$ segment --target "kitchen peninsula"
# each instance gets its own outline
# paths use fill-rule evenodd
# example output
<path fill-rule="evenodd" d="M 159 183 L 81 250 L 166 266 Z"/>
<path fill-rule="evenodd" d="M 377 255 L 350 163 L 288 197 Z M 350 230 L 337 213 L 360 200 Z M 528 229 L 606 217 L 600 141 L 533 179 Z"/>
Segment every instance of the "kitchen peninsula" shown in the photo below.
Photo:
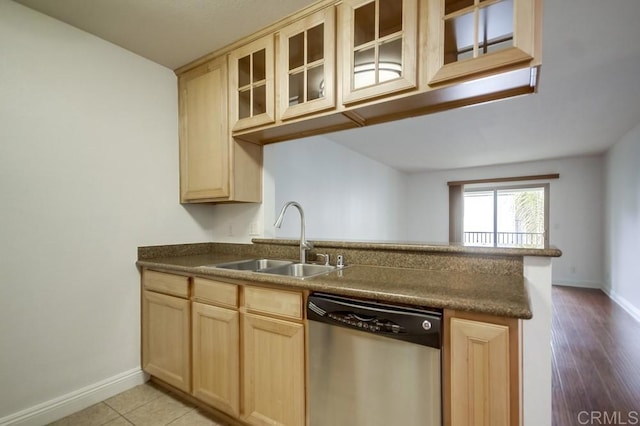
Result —
<path fill-rule="evenodd" d="M 243 424 L 260 424 L 267 418 L 282 424 L 305 424 L 307 402 L 306 301 L 310 292 L 321 292 L 407 306 L 426 306 L 444 311 L 443 382 L 443 425 L 471 424 L 464 413 L 485 409 L 493 424 L 518 425 L 551 424 L 551 356 L 550 352 L 551 298 L 551 259 L 562 254 L 556 249 L 489 248 L 440 245 L 315 241 L 310 260 L 328 255 L 333 264 L 338 254 L 343 256 L 346 267 L 303 279 L 273 274 L 215 268 L 211 265 L 247 259 L 297 259 L 298 240 L 254 239 L 252 244 L 205 243 L 165 246 L 139 247 L 137 264 L 143 272 L 143 368 L 153 376 L 223 413 L 225 419 Z M 498 354 L 503 364 L 489 366 L 489 358 L 497 353 L 490 340 L 482 349 L 486 380 L 492 381 L 490 395 L 482 395 L 482 391 L 462 400 L 456 389 L 464 385 L 452 371 L 470 372 L 479 365 L 454 365 L 451 333 L 457 332 L 452 322 L 458 319 L 505 332 Z M 278 342 L 278 350 L 290 351 L 286 358 L 291 364 L 280 367 L 289 384 L 286 396 L 266 394 L 256 387 L 255 375 L 279 366 L 262 356 L 256 365 L 250 365 L 256 350 L 263 352 L 266 348 L 252 347 L 252 333 L 269 328 L 287 338 Z M 147 335 L 158 332 L 148 323 L 161 317 L 162 306 L 169 306 L 181 323 L 171 328 L 180 344 L 172 353 L 174 365 L 158 366 L 153 363 L 162 357 L 149 352 L 162 350 L 162 336 L 154 335 L 156 346 L 150 345 Z M 202 318 L 214 318 L 225 323 L 224 334 L 230 345 L 220 359 L 224 379 L 211 379 L 216 366 L 205 365 L 198 355 L 211 343 L 200 340 L 206 327 L 215 327 L 214 322 L 206 323 Z M 286 397 L 291 408 L 282 412 L 263 412 L 270 398 Z M 504 372 L 499 386 L 493 381 Z"/>

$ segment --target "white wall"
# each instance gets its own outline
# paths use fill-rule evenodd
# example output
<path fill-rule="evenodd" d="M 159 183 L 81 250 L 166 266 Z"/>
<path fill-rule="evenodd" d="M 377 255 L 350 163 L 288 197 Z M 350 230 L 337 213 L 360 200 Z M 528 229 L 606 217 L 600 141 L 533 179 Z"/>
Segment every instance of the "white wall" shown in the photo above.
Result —
<path fill-rule="evenodd" d="M 12 414 L 60 397 L 140 366 L 139 277 L 135 264 L 137 246 L 216 240 L 216 220 L 225 221 L 235 212 L 211 206 L 181 206 L 178 202 L 177 92 L 174 72 L 110 44 L 8 0 L 0 0 L 0 421 Z"/>
<path fill-rule="evenodd" d="M 352 151 L 321 136 L 266 146 L 264 163 L 267 176 L 264 183 L 274 185 L 274 205 L 269 206 L 269 200 L 265 197 L 265 209 L 273 209 L 275 218 L 284 203 L 291 200 L 299 202 L 304 207 L 307 237 L 311 239 L 354 240 L 406 240 L 406 189 L 407 175 Z M 297 211 L 287 211 L 282 227 L 276 231 L 272 226 L 271 218 L 265 218 L 265 234 L 276 232 L 274 236 L 300 238 L 300 223 Z"/>
<path fill-rule="evenodd" d="M 563 251 L 562 256 L 553 260 L 553 283 L 600 288 L 603 282 L 603 234 L 602 230 L 603 218 L 603 156 L 583 157 L 497 166 L 421 173 L 410 175 L 407 196 L 409 203 L 409 210 L 408 224 L 412 230 L 411 239 L 439 243 L 448 242 L 448 181 L 559 173 L 560 179 L 550 181 L 550 243 Z"/>
<path fill-rule="evenodd" d="M 640 321 L 640 158 L 640 123 L 608 151 L 605 160 L 605 191 L 607 195 L 605 205 L 605 289 L 611 297 L 630 312 Z"/>
<path fill-rule="evenodd" d="M 299 219 L 287 217 L 298 213 L 288 213 L 281 230 L 274 231 L 271 225 L 276 214 L 286 201 L 295 200 L 301 203 L 305 210 L 308 237 L 322 239 L 408 240 L 421 242 L 444 243 L 448 241 L 448 181 L 556 173 L 560 173 L 560 179 L 550 181 L 550 244 L 563 250 L 562 256 L 553 260 L 553 282 L 557 284 L 601 288 L 604 282 L 603 249 L 604 197 L 603 174 L 603 156 L 590 156 L 487 167 L 407 174 L 385 166 L 322 137 L 265 146 L 265 187 L 273 186 L 271 196 L 265 195 L 264 207 L 265 211 L 264 230 L 266 236 L 289 237 L 297 238 L 299 234 Z"/>

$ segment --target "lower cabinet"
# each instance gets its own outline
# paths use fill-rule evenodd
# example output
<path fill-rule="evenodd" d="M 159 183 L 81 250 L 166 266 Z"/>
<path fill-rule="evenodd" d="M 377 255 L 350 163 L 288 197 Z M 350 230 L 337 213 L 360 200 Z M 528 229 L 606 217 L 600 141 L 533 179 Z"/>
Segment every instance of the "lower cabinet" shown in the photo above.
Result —
<path fill-rule="evenodd" d="M 250 425 L 304 426 L 306 422 L 306 377 L 303 292 L 249 285 L 242 282 L 227 282 L 196 277 L 187 277 L 143 269 L 142 314 L 143 369 L 151 375 L 193 396 L 204 403 Z"/>
<path fill-rule="evenodd" d="M 239 384 L 240 379 L 239 354 L 240 333 L 239 328 L 239 312 L 235 310 L 193 302 L 192 326 L 193 344 L 193 395 L 204 402 L 235 417 L 240 415 L 239 399 L 240 395 Z"/>
<path fill-rule="evenodd" d="M 518 320 L 459 313 L 444 316 L 449 329 L 445 333 L 445 361 L 444 365 L 445 377 L 445 425 L 450 426 L 518 426 L 520 422 L 520 392 L 519 381 L 520 361 Z"/>
<path fill-rule="evenodd" d="M 190 360 L 190 300 L 151 291 L 143 290 L 142 296 L 142 366 L 144 371 L 185 392 L 190 392 L 191 365 Z"/>
<path fill-rule="evenodd" d="M 142 361 L 144 371 L 178 389 L 191 394 L 199 400 L 249 425 L 305 426 L 307 422 L 306 409 L 306 354 L 303 292 L 263 287 L 242 282 L 229 282 L 163 273 L 144 269 L 142 279 Z M 519 426 L 521 406 L 521 379 L 520 320 L 458 311 L 444 310 L 443 378 L 444 426 Z"/>
<path fill-rule="evenodd" d="M 245 412 L 244 420 L 253 425 L 288 425 L 293 426 L 305 424 L 305 372 L 304 349 L 304 325 L 297 323 L 251 314 L 243 314 L 243 325 L 244 361 L 243 363 L 244 381 L 243 399 Z"/>

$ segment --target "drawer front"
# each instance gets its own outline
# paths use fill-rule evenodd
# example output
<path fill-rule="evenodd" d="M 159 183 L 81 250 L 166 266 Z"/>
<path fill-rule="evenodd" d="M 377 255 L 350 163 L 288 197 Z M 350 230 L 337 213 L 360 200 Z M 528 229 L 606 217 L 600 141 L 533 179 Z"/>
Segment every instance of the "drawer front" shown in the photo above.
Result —
<path fill-rule="evenodd" d="M 145 289 L 165 294 L 167 294 L 185 298 L 189 298 L 189 278 L 187 277 L 149 270 L 143 270 L 143 285 Z"/>
<path fill-rule="evenodd" d="M 194 298 L 200 301 L 221 305 L 221 306 L 237 308 L 238 306 L 238 286 L 233 284 L 195 277 L 194 280 Z"/>
<path fill-rule="evenodd" d="M 302 294 L 298 292 L 246 286 L 245 289 L 245 304 L 247 311 L 270 314 L 296 319 L 303 319 L 303 301 Z"/>

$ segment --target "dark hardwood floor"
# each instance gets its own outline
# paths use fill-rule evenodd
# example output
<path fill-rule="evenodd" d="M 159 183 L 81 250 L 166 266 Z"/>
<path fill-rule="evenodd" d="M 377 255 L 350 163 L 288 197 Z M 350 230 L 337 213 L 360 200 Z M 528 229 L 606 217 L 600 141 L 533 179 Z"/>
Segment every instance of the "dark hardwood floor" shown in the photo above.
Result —
<path fill-rule="evenodd" d="M 553 307 L 552 340 L 553 387 L 553 426 L 592 425 L 640 425 L 640 323 L 599 290 L 554 286 L 552 292 Z"/>

